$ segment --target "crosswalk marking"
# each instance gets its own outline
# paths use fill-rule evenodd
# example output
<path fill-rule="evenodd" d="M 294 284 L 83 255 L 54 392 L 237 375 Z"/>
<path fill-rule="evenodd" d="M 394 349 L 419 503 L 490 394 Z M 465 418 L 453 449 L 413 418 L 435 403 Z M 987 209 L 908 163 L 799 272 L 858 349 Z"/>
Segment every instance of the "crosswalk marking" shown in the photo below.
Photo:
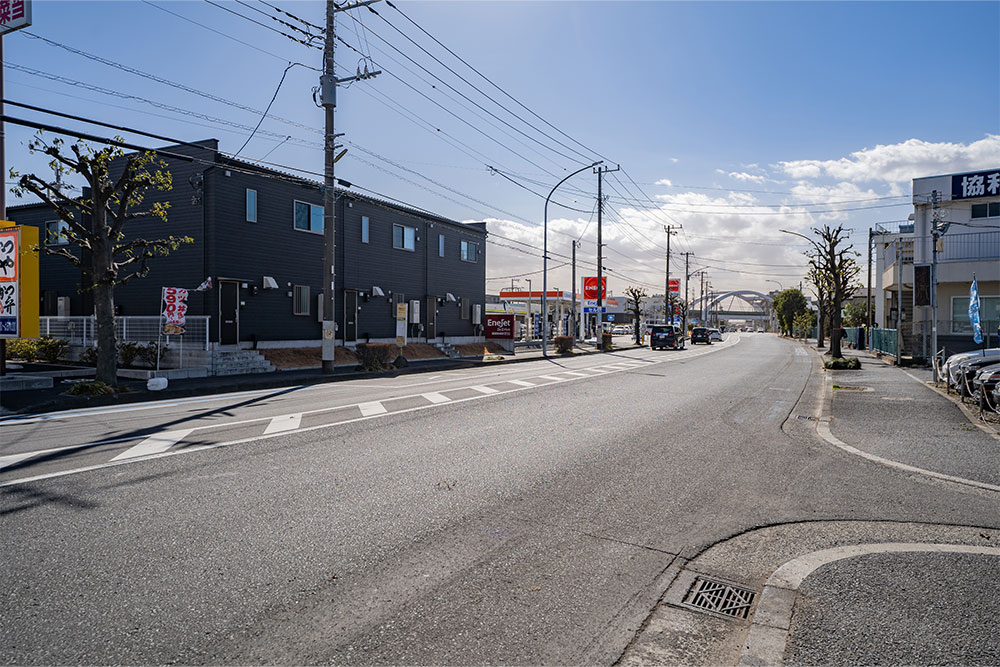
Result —
<path fill-rule="evenodd" d="M 363 417 L 372 416 L 386 413 L 387 410 L 380 401 L 374 401 L 372 402 L 362 403 L 358 405 Z"/>
<path fill-rule="evenodd" d="M 493 394 L 498 393 L 498 390 L 491 388 L 491 387 L 479 385 L 480 386 L 470 386 L 469 389 L 476 391 L 483 394 Z"/>
<path fill-rule="evenodd" d="M 189 435 L 194 429 L 186 429 L 163 432 L 153 435 L 111 459 L 112 461 L 116 461 L 140 457 L 160 453 L 166 451 Z"/>
<path fill-rule="evenodd" d="M 541 375 L 536 377 L 540 379 L 544 379 L 556 382 L 561 382 L 566 381 L 565 379 L 550 375 Z"/>
<path fill-rule="evenodd" d="M 525 387 L 532 387 L 537 386 L 533 383 L 522 380 L 507 380 L 506 382 L 520 386 Z"/>
<path fill-rule="evenodd" d="M 266 434 L 276 433 L 291 430 L 298 429 L 301 423 L 302 415 L 301 413 L 273 417 L 264 432 Z"/>
<path fill-rule="evenodd" d="M 10 455 L 0 456 L 0 469 L 14 465 L 20 462 L 33 457 L 43 455 L 52 450 L 41 450 L 43 451 L 28 452 Z"/>
<path fill-rule="evenodd" d="M 449 402 L 452 400 L 440 393 L 434 392 L 426 393 L 421 395 L 432 403 L 436 404 Z"/>
<path fill-rule="evenodd" d="M 573 371 L 563 371 L 563 375 L 567 375 L 579 377 L 589 377 L 587 374 Z"/>

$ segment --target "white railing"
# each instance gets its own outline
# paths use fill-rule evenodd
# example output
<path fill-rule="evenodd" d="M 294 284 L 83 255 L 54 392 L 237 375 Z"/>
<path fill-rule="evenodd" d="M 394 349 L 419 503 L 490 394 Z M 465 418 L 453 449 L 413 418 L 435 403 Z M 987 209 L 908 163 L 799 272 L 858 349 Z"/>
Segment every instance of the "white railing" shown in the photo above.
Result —
<path fill-rule="evenodd" d="M 44 316 L 40 319 L 40 335 L 65 340 L 72 345 L 86 347 L 96 344 L 96 318 L 92 316 L 74 316 L 70 317 Z M 155 316 L 123 316 L 114 318 L 117 341 L 156 342 L 161 320 Z M 170 344 L 181 344 L 184 349 L 210 349 L 209 336 L 209 316 L 190 316 L 186 318 L 185 333 L 181 335 L 163 336 L 163 342 Z"/>

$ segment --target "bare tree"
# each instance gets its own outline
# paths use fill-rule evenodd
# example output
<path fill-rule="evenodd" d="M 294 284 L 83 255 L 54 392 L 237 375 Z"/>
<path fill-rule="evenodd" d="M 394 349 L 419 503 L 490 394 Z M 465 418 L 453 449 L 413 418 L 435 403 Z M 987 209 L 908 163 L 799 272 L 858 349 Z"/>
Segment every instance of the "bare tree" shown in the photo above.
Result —
<path fill-rule="evenodd" d="M 642 310 L 642 299 L 647 298 L 649 295 L 643 288 L 631 286 L 625 289 L 625 294 L 628 299 L 628 308 L 633 315 L 634 320 L 633 325 L 635 342 L 638 344 L 640 340 L 640 317 Z"/>
<path fill-rule="evenodd" d="M 165 162 L 157 160 L 152 152 L 126 154 L 120 147 L 108 146 L 95 150 L 80 140 L 70 146 L 71 155 L 66 152 L 63 140 L 57 137 L 48 142 L 40 132 L 28 144 L 29 153 L 41 153 L 49 157 L 55 180 L 51 182 L 34 174 L 19 174 L 11 169 L 11 176 L 18 179 L 14 192 L 20 197 L 25 191 L 32 193 L 53 209 L 63 223 L 59 233 L 67 242 L 60 245 L 41 244 L 44 252 L 63 257 L 82 270 L 89 279 L 93 291 L 97 333 L 97 354 L 96 379 L 112 386 L 117 386 L 117 348 L 114 324 L 114 289 L 136 278 L 146 277 L 149 269 L 148 262 L 153 257 L 164 256 L 184 243 L 192 243 L 192 238 L 170 236 L 159 239 L 126 238 L 125 227 L 129 221 L 141 218 L 157 218 L 165 222 L 168 203 L 157 202 L 143 210 L 136 210 L 149 190 L 168 191 L 172 186 L 172 179 Z M 62 177 L 71 173 L 82 175 L 89 187 L 78 197 L 68 197 L 61 191 Z M 79 256 L 72 251 L 73 246 L 81 250 Z M 83 215 L 89 216 L 89 224 L 85 224 Z"/>
<path fill-rule="evenodd" d="M 810 264 L 817 272 L 818 282 L 823 285 L 829 300 L 828 308 L 830 327 L 830 353 L 833 358 L 842 357 L 841 341 L 842 323 L 842 304 L 854 294 L 854 282 L 860 272 L 860 267 L 855 259 L 860 254 L 853 250 L 853 246 L 846 245 L 849 232 L 841 225 L 834 229 L 826 226 L 812 230 L 820 239 L 808 239 L 813 246 L 813 251 L 807 254 L 811 259 Z"/>

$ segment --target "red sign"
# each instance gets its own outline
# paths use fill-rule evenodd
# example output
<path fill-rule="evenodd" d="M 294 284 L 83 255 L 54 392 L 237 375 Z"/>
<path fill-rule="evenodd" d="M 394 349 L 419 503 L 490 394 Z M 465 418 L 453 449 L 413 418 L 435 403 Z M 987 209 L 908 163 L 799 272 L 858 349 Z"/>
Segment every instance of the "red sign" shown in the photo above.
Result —
<path fill-rule="evenodd" d="M 162 298 L 164 306 L 162 315 L 164 319 L 163 333 L 169 335 L 179 335 L 185 332 L 187 306 L 186 301 L 188 294 L 188 289 L 164 287 Z"/>
<path fill-rule="evenodd" d="M 669 291 L 672 293 L 679 293 L 680 283 L 680 279 L 669 279 Z"/>
<path fill-rule="evenodd" d="M 499 339 L 514 339 L 515 316 L 512 314 L 487 314 L 485 320 L 485 334 L 486 338 Z"/>
<path fill-rule="evenodd" d="M 606 284 L 607 278 L 604 276 L 601 277 L 601 293 L 599 298 L 598 293 L 598 280 L 596 276 L 592 277 L 584 277 L 584 299 L 602 299 L 606 298 Z"/>

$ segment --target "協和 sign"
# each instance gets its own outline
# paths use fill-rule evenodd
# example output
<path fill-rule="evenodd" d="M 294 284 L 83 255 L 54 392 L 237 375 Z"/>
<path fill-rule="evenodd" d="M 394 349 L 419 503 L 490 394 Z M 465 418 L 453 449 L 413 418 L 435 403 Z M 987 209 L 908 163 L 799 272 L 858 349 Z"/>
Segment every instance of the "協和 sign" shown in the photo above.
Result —
<path fill-rule="evenodd" d="M 1000 169 L 988 171 L 971 173 L 952 176 L 952 200 L 996 196 L 1000 193 Z"/>

